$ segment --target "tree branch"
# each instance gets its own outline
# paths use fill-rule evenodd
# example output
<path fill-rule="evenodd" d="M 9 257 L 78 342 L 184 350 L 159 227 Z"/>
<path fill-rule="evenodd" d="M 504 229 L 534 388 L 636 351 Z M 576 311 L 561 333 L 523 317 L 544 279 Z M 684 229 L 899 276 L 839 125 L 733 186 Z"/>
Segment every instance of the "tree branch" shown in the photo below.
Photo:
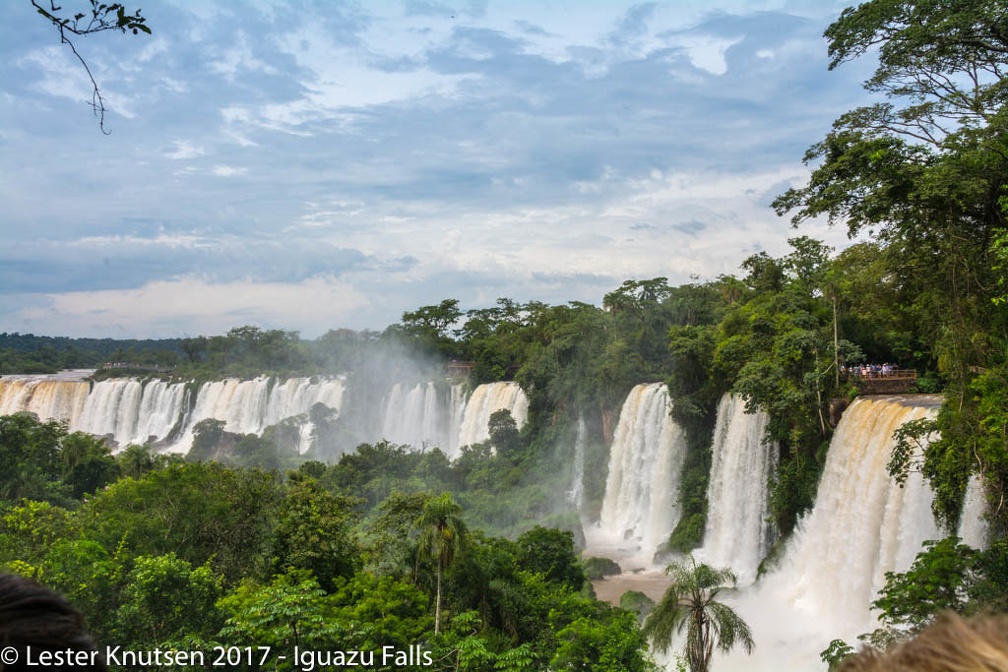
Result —
<path fill-rule="evenodd" d="M 92 85 L 92 97 L 90 105 L 94 114 L 98 119 L 101 132 L 107 135 L 111 133 L 105 126 L 106 107 L 97 82 L 88 64 L 67 34 L 82 36 L 109 30 L 118 30 L 125 34 L 128 30 L 135 35 L 141 32 L 151 35 L 151 30 L 146 25 L 146 20 L 138 9 L 134 14 L 127 14 L 124 6 L 118 3 L 102 4 L 97 0 L 89 0 L 91 5 L 91 15 L 85 24 L 80 23 L 88 16 L 83 13 L 77 13 L 71 18 L 60 16 L 63 8 L 50 0 L 47 8 L 39 4 L 39 0 L 30 0 L 38 13 L 51 23 L 60 35 L 61 44 L 67 44 L 88 75 Z"/>

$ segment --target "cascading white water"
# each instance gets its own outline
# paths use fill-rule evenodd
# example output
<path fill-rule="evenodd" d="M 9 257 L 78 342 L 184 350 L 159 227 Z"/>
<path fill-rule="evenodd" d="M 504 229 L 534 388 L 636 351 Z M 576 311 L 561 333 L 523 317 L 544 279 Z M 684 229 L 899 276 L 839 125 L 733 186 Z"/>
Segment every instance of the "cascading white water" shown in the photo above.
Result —
<path fill-rule="evenodd" d="M 460 451 L 459 439 L 461 425 L 466 402 L 465 392 L 466 386 L 462 383 L 452 384 L 450 397 L 449 408 L 448 443 L 441 447 L 448 456 L 457 456 Z"/>
<path fill-rule="evenodd" d="M 577 425 L 577 433 L 575 441 L 572 480 L 571 488 L 568 492 L 568 499 L 574 507 L 576 511 L 580 511 L 583 503 L 584 491 L 585 449 L 586 435 L 586 426 L 583 414 L 579 415 Z"/>
<path fill-rule="evenodd" d="M 729 599 L 753 629 L 757 647 L 752 658 L 736 651 L 717 663 L 717 669 L 756 672 L 785 669 L 803 672 L 824 669 L 818 654 L 836 637 L 854 643 L 857 636 L 876 627 L 870 606 L 884 582 L 885 571 L 906 572 L 925 540 L 941 538 L 930 511 L 933 495 L 919 473 L 911 473 L 902 489 L 885 470 L 894 444 L 893 431 L 909 420 L 935 416 L 941 400 L 937 396 L 916 395 L 905 397 L 860 397 L 845 412 L 833 436 L 813 509 L 798 525 L 777 568 L 752 587 Z"/>
<path fill-rule="evenodd" d="M 977 549 L 986 549 L 989 544 L 989 525 L 985 517 L 987 510 L 986 496 L 982 479 L 978 474 L 972 474 L 968 482 L 957 532 L 957 536 L 961 539 L 963 543 Z"/>
<path fill-rule="evenodd" d="M 7 376 L 0 379 L 0 414 L 30 411 L 44 419 L 68 419 L 71 430 L 112 437 L 120 449 L 129 444 L 156 441 L 172 452 L 186 452 L 192 446 L 194 425 L 211 417 L 225 422 L 225 431 L 244 434 L 261 434 L 266 427 L 308 412 L 316 402 L 340 411 L 346 386 L 343 378 L 318 379 L 294 378 L 284 380 L 262 377 L 251 380 L 228 379 L 204 383 L 194 390 L 183 383 L 125 378 L 93 382 L 47 376 Z M 515 382 L 501 382 L 478 386 L 466 401 L 463 385 L 453 385 L 444 401 L 432 381 L 410 387 L 394 385 L 385 406 L 381 434 L 391 441 L 408 445 L 441 447 L 454 459 L 462 446 L 487 440 L 489 416 L 497 410 L 508 409 L 519 427 L 527 421 L 528 399 Z M 305 420 L 300 428 L 302 454 L 310 447 L 311 425 Z"/>
<path fill-rule="evenodd" d="M 130 443 L 144 444 L 151 440 L 163 442 L 174 428 L 181 427 L 180 435 L 171 439 L 170 451 L 186 452 L 192 444 L 192 427 L 201 420 L 215 418 L 226 422 L 225 430 L 237 433 L 260 433 L 267 427 L 288 418 L 307 413 L 317 402 L 338 410 L 342 403 L 344 384 L 342 378 L 324 379 L 294 378 L 281 381 L 264 377 L 249 381 L 230 379 L 200 385 L 190 411 L 185 383 L 169 383 L 158 380 L 114 379 L 92 383 L 49 376 L 7 376 L 0 379 L 0 414 L 30 411 L 43 419 L 66 419 L 72 431 L 82 431 L 101 436 L 111 435 L 120 449 Z"/>
<path fill-rule="evenodd" d="M 45 375 L 12 375 L 0 377 L 0 415 L 8 415 L 20 412 L 33 413 L 42 419 L 58 419 L 67 420 L 80 415 L 88 395 L 90 386 L 88 382 L 66 376 L 61 377 Z M 82 372 L 88 375 L 94 371 Z"/>
<path fill-rule="evenodd" d="M 111 434 L 120 448 L 132 443 L 143 444 L 153 439 L 163 439 L 179 420 L 185 407 L 185 385 L 180 383 L 171 384 L 157 380 L 145 383 L 132 379 L 116 379 L 95 383 L 79 414 L 70 418 L 70 428 L 75 431 L 82 431 L 101 436 Z"/>
<path fill-rule="evenodd" d="M 739 396 L 726 394 L 719 403 L 712 445 L 712 461 L 708 489 L 708 513 L 702 549 L 697 554 L 698 558 L 715 567 L 730 567 L 736 575 L 739 586 L 750 585 L 755 579 L 759 564 L 768 551 L 771 540 L 767 487 L 777 462 L 777 446 L 762 441 L 770 417 L 761 411 L 751 414 L 746 413 L 745 400 Z"/>
<path fill-rule="evenodd" d="M 477 386 L 466 402 L 463 410 L 457 439 L 448 456 L 453 459 L 458 457 L 461 447 L 486 441 L 489 437 L 488 423 L 491 415 L 498 410 L 509 410 L 517 426 L 522 427 L 527 420 L 529 401 L 517 382 L 496 382 Z"/>
<path fill-rule="evenodd" d="M 863 397 L 856 400 L 844 413 L 832 441 L 814 507 L 809 515 L 799 523 L 776 577 L 784 579 L 786 591 L 798 607 L 825 614 L 839 623 L 859 627 L 869 625 L 867 607 L 883 585 L 885 571 L 906 571 L 920 550 L 922 541 L 940 537 L 931 511 L 932 493 L 918 472 L 911 473 L 902 488 L 889 475 L 886 469 L 894 443 L 893 434 L 902 424 L 915 419 L 935 416 L 936 405 L 919 405 L 894 398 Z"/>
<path fill-rule="evenodd" d="M 624 402 L 610 451 L 609 470 L 598 528 L 589 532 L 589 545 L 594 552 L 626 554 L 637 563 L 650 564 L 656 551 L 665 542 L 677 523 L 680 515 L 677 499 L 679 483 L 686 453 L 685 432 L 670 418 L 670 401 L 665 384 L 636 385 Z"/>
<path fill-rule="evenodd" d="M 343 378 L 322 379 L 315 381 L 308 378 L 293 378 L 280 381 L 265 377 L 246 381 L 230 379 L 205 383 L 198 390 L 195 403 L 184 421 L 185 429 L 180 439 L 172 446 L 172 450 L 188 450 L 192 443 L 194 426 L 203 420 L 212 418 L 225 421 L 225 431 L 243 434 L 260 434 L 265 428 L 288 418 L 305 414 L 318 402 L 337 411 L 341 408 L 345 388 Z M 299 451 L 304 453 L 304 446 L 299 446 Z"/>
<path fill-rule="evenodd" d="M 386 402 L 382 433 L 383 438 L 393 443 L 412 446 L 416 448 L 429 447 L 446 447 L 448 439 L 448 416 L 451 410 L 442 401 L 435 383 L 429 382 L 408 387 L 402 384 L 395 384 L 390 391 Z"/>

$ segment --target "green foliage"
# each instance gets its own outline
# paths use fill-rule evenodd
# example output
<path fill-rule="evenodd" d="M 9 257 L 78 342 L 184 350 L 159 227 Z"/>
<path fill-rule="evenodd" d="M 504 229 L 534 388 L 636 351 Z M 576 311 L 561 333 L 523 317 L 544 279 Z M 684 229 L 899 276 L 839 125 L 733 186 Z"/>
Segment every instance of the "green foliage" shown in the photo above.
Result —
<path fill-rule="evenodd" d="M 0 499 L 15 500 L 23 498 L 62 503 L 68 499 L 68 488 L 61 481 L 60 445 L 68 432 L 66 423 L 55 421 L 40 422 L 27 413 L 0 417 Z"/>
<path fill-rule="evenodd" d="M 332 494 L 320 488 L 313 479 L 292 479 L 277 507 L 273 532 L 272 558 L 274 571 L 279 573 L 295 569 L 310 570 L 323 589 L 332 593 L 338 578 L 349 579 L 358 568 L 359 549 L 351 533 L 351 527 L 356 518 L 354 507 L 357 502 L 353 499 Z"/>
<path fill-rule="evenodd" d="M 208 565 L 193 568 L 189 563 L 170 553 L 162 556 L 141 556 L 134 560 L 132 569 L 127 576 L 115 619 L 117 641 L 128 647 L 141 648 L 181 641 L 187 637 L 208 638 L 215 635 L 224 622 L 215 605 L 222 594 L 221 577 L 215 575 Z"/>
<path fill-rule="evenodd" d="M 491 414 L 488 425 L 490 443 L 496 450 L 498 455 L 507 456 L 514 455 L 521 447 L 520 437 L 517 425 L 509 410 L 503 409 Z"/>
<path fill-rule="evenodd" d="M 838 669 L 844 660 L 855 653 L 855 649 L 842 639 L 835 639 L 830 642 L 829 647 L 820 653 L 820 657 L 823 662 L 827 663 L 829 672 L 833 672 Z"/>
<path fill-rule="evenodd" d="M 1008 481 L 1003 430 L 998 420 L 1005 399 L 999 379 L 1006 364 L 1005 340 L 1008 317 L 1000 298 L 1003 263 L 1002 234 L 1006 227 L 1005 188 L 1008 183 L 1008 117 L 1005 113 L 1008 88 L 1004 75 L 1008 59 L 1003 7 L 997 2 L 947 3 L 935 0 L 907 3 L 896 0 L 871 0 L 845 10 L 826 32 L 833 68 L 870 52 L 878 56 L 876 71 L 865 87 L 886 99 L 851 111 L 839 118 L 824 140 L 810 147 L 805 161 L 817 164 L 806 187 L 790 190 L 774 202 L 779 213 L 795 210 L 794 223 L 822 215 L 847 225 L 851 234 L 870 231 L 878 246 L 871 251 L 861 281 L 872 275 L 884 281 L 867 295 L 899 310 L 871 310 L 879 315 L 878 327 L 870 330 L 883 345 L 936 369 L 946 384 L 946 403 L 937 422 L 942 436 L 924 451 L 922 470 L 936 491 L 935 511 L 945 526 L 953 522 L 969 473 L 982 470 L 988 480 L 1002 486 Z M 1005 513 L 998 512 L 994 526 L 1004 530 Z M 849 305 L 860 314 L 865 303 L 854 300 Z"/>
<path fill-rule="evenodd" d="M 69 512 L 65 509 L 46 502 L 24 500 L 21 505 L 7 505 L 0 509 L 0 564 L 7 565 L 16 560 L 21 560 L 36 563 L 40 562 L 49 548 L 62 538 L 71 537 L 75 534 L 76 528 Z"/>
<path fill-rule="evenodd" d="M 269 524 L 279 499 L 278 483 L 273 475 L 257 471 L 230 469 L 215 463 L 174 464 L 151 472 L 140 479 L 120 480 L 86 503 L 78 514 L 82 531 L 108 548 L 113 548 L 125 537 L 134 555 L 161 555 L 173 552 L 194 566 L 201 566 L 207 562 L 228 581 L 262 571 L 269 556 Z"/>
<path fill-rule="evenodd" d="M 378 576 L 368 573 L 357 573 L 333 592 L 333 604 L 337 607 L 333 618 L 339 623 L 352 625 L 344 635 L 343 645 L 357 650 L 380 650 L 384 646 L 393 646 L 403 650 L 422 641 L 430 630 L 432 624 L 427 597 L 416 587 L 404 581 L 387 576 Z"/>
<path fill-rule="evenodd" d="M 418 559 L 425 559 L 433 561 L 436 567 L 436 586 L 435 635 L 440 629 L 443 574 L 451 568 L 457 558 L 465 549 L 467 530 L 461 515 L 461 507 L 453 501 L 449 493 L 443 493 L 426 501 L 416 521 L 415 526 L 419 532 L 418 545 Z"/>
<path fill-rule="evenodd" d="M 462 316 L 458 299 L 446 299 L 437 305 L 425 306 L 413 311 L 408 311 L 403 314 L 400 329 L 403 334 L 415 340 L 422 352 L 450 357 L 456 354 L 456 347 L 449 331 Z"/>
<path fill-rule="evenodd" d="M 641 656 L 643 636 L 636 627 L 635 616 L 629 612 L 619 611 L 600 623 L 597 619 L 581 618 L 571 623 L 557 633 L 560 643 L 550 663 L 550 669 L 562 669 L 583 672 L 654 672 L 657 666 Z"/>
<path fill-rule="evenodd" d="M 607 576 L 613 576 L 621 574 L 622 570 L 619 564 L 615 561 L 608 558 L 600 557 L 591 557 L 585 559 L 583 563 L 585 573 L 588 579 L 593 580 L 601 579 Z"/>
<path fill-rule="evenodd" d="M 810 459 L 804 458 L 782 460 L 770 484 L 769 499 L 771 516 L 777 529 L 788 531 L 796 525 L 798 514 L 811 504 L 815 495 L 820 471 L 820 467 Z"/>
<path fill-rule="evenodd" d="M 223 640 L 237 645 L 268 646 L 281 651 L 292 651 L 295 646 L 310 649 L 326 649 L 331 641 L 340 641 L 346 635 L 346 626 L 335 619 L 336 608 L 335 601 L 324 592 L 308 570 L 294 570 L 275 576 L 267 586 L 245 580 L 236 590 L 219 601 L 218 606 L 226 616 L 226 623 L 219 633 Z M 294 669 L 294 659 L 281 662 L 279 669 Z"/>
<path fill-rule="evenodd" d="M 882 627 L 860 637 L 878 648 L 884 649 L 913 635 L 929 625 L 943 612 L 951 610 L 965 615 L 1004 611 L 1008 603 L 1008 543 L 1002 538 L 993 543 L 990 548 L 980 551 L 961 544 L 957 537 L 948 537 L 938 541 L 927 541 L 908 571 L 901 573 L 887 572 L 885 586 L 872 606 L 879 611 Z"/>
<path fill-rule="evenodd" d="M 173 366 L 179 358 L 180 352 L 177 339 L 143 340 L 130 340 L 54 337 L 2 332 L 0 336 L 0 374 L 18 373 L 23 374 L 55 373 L 64 369 L 78 369 L 99 368 L 106 362 L 128 362 L 145 365 L 168 367 Z"/>
<path fill-rule="evenodd" d="M 903 423 L 893 434 L 895 441 L 890 460 L 887 466 L 887 470 L 894 480 L 902 486 L 911 471 L 919 471 L 925 450 L 935 436 L 938 430 L 938 421 L 928 418 L 921 418 Z"/>
<path fill-rule="evenodd" d="M 519 549 L 518 560 L 521 567 L 541 575 L 546 581 L 559 583 L 575 591 L 579 591 L 586 580 L 585 574 L 578 557 L 574 544 L 573 534 L 571 532 L 537 526 L 518 537 L 517 544 Z"/>
<path fill-rule="evenodd" d="M 643 622 L 655 607 L 655 603 L 650 597 L 639 591 L 627 591 L 620 597 L 620 608 L 637 613 L 640 622 Z"/>
<path fill-rule="evenodd" d="M 66 422 L 51 420 L 43 422 L 26 413 L 0 417 L 0 499 L 16 500 L 23 498 L 67 504 L 99 490 L 119 477 L 119 466 L 104 441 L 81 432 L 69 432 Z"/>
<path fill-rule="evenodd" d="M 880 621 L 887 626 L 908 627 L 914 631 L 919 630 L 931 622 L 939 612 L 950 609 L 961 612 L 968 598 L 968 587 L 975 581 L 974 570 L 976 559 L 976 551 L 960 543 L 956 537 L 949 537 L 938 541 L 927 541 L 909 570 L 903 573 L 886 573 L 886 585 L 872 606 L 880 611 Z"/>
<path fill-rule="evenodd" d="M 80 432 L 74 432 L 63 438 L 61 445 L 61 457 L 64 464 L 63 480 L 69 487 L 72 495 L 76 500 L 92 494 L 118 479 L 120 472 L 119 465 L 104 441 Z"/>
<path fill-rule="evenodd" d="M 417 549 L 415 529 L 415 523 L 419 518 L 430 495 L 426 493 L 406 493 L 394 491 L 374 509 L 372 518 L 368 521 L 364 531 L 363 546 L 367 569 L 396 578 L 404 578 L 414 574 L 417 563 Z"/>

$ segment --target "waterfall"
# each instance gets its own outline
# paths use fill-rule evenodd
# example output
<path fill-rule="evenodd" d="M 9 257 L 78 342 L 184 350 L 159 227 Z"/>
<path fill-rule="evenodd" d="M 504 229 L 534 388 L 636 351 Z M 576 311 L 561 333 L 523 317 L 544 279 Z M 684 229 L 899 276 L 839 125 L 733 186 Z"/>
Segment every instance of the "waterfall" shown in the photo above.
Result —
<path fill-rule="evenodd" d="M 449 407 L 448 444 L 441 447 L 449 457 L 458 455 L 460 451 L 459 438 L 463 415 L 466 403 L 465 391 L 466 385 L 463 383 L 452 384 Z"/>
<path fill-rule="evenodd" d="M 461 421 L 455 445 L 451 447 L 450 458 L 457 458 L 461 447 L 485 441 L 489 438 L 488 424 L 491 415 L 498 410 L 509 410 L 519 429 L 527 420 L 529 402 L 519 385 L 513 382 L 496 382 L 477 386 L 466 402 L 461 415 Z"/>
<path fill-rule="evenodd" d="M 968 482 L 957 532 L 957 536 L 961 539 L 963 543 L 977 549 L 987 549 L 989 541 L 988 537 L 989 525 L 985 518 L 987 507 L 986 495 L 982 477 L 976 474 L 972 474 Z"/>
<path fill-rule="evenodd" d="M 265 376 L 250 380 L 228 379 L 204 383 L 199 388 L 191 412 L 187 414 L 184 424 L 185 428 L 181 438 L 173 445 L 173 450 L 187 451 L 193 440 L 193 427 L 202 420 L 213 418 L 225 421 L 225 431 L 243 434 L 261 434 L 265 428 L 289 418 L 306 414 L 317 402 L 338 411 L 341 407 L 345 389 L 343 378 L 330 378 L 314 381 L 309 378 L 293 378 L 280 381 Z M 308 448 L 301 444 L 298 451 L 303 452 Z"/>
<path fill-rule="evenodd" d="M 670 402 L 665 384 L 636 385 L 623 404 L 610 452 L 609 469 L 598 529 L 600 545 L 611 546 L 649 564 L 654 554 L 667 539 L 679 519 L 678 488 L 685 457 L 685 433 L 670 417 Z"/>
<path fill-rule="evenodd" d="M 764 412 L 746 413 L 744 398 L 726 394 L 719 403 L 712 445 L 712 462 L 708 488 L 708 514 L 702 550 L 696 555 L 714 567 L 730 567 L 736 575 L 740 586 L 751 584 L 755 579 L 759 564 L 768 551 L 771 538 L 767 492 L 768 483 L 777 461 L 777 446 L 762 441 L 770 417 Z"/>
<path fill-rule="evenodd" d="M 105 380 L 94 383 L 51 376 L 6 376 L 0 379 L 0 413 L 7 414 L 23 411 L 35 413 L 41 420 L 60 419 L 68 421 L 71 430 L 112 437 L 119 449 L 132 443 L 169 442 L 168 449 L 185 453 L 192 444 L 194 425 L 203 419 L 214 418 L 225 421 L 225 429 L 230 432 L 261 434 L 265 428 L 289 418 L 305 414 L 317 402 L 338 410 L 342 403 L 344 383 L 341 378 L 325 379 L 293 378 L 282 381 L 264 377 L 248 381 L 233 379 L 204 383 L 195 392 L 195 398 L 190 401 L 186 383 L 171 383 L 159 380 L 142 381 L 131 378 Z M 300 451 L 307 449 L 304 435 Z M 169 436 L 173 430 L 179 430 L 178 436 Z"/>
<path fill-rule="evenodd" d="M 568 492 L 568 500 L 574 506 L 575 510 L 580 512 L 583 503 L 584 491 L 585 447 L 587 430 L 584 415 L 579 415 L 577 425 L 577 434 L 575 439 L 571 486 Z"/>
<path fill-rule="evenodd" d="M 889 475 L 886 469 L 894 443 L 893 432 L 907 421 L 936 415 L 936 407 L 912 405 L 897 398 L 860 397 L 846 410 L 833 437 L 813 510 L 800 523 L 790 543 L 778 576 L 785 577 L 795 604 L 812 610 L 826 612 L 854 623 L 864 622 L 868 606 L 884 583 L 884 572 L 908 570 L 923 541 L 941 537 L 931 514 L 932 493 L 919 473 L 910 473 L 904 487 L 900 487 Z"/>
<path fill-rule="evenodd" d="M 89 382 L 65 378 L 59 379 L 53 376 L 12 375 L 0 377 L 0 415 L 8 415 L 20 412 L 32 412 L 41 419 L 55 419 L 68 420 L 79 415 L 82 410 L 89 391 Z"/>
<path fill-rule="evenodd" d="M 95 383 L 91 391 L 87 396 L 80 414 L 70 419 L 70 430 L 82 431 L 101 436 L 111 435 L 120 448 L 132 443 L 144 444 L 151 440 L 163 439 L 181 418 L 185 405 L 185 384 L 155 380 L 144 383 L 134 379 L 115 379 Z"/>
<path fill-rule="evenodd" d="M 414 385 L 410 387 L 396 383 L 390 391 L 385 406 L 385 412 L 381 437 L 393 443 L 412 446 L 416 448 L 429 447 L 446 447 L 448 438 L 448 417 L 450 410 L 441 399 L 435 383 L 429 382 Z"/>
<path fill-rule="evenodd" d="M 776 568 L 751 587 L 731 597 L 730 602 L 753 628 L 756 644 L 753 657 L 735 651 L 717 663 L 717 668 L 726 671 L 766 672 L 783 669 L 807 672 L 825 669 L 818 655 L 836 637 L 854 644 L 856 637 L 877 627 L 870 605 L 885 582 L 884 573 L 907 571 L 925 540 L 941 538 L 931 512 L 933 494 L 919 473 L 911 473 L 902 489 L 885 470 L 894 444 L 892 434 L 901 424 L 914 419 L 936 416 L 941 397 L 925 395 L 857 398 L 845 411 L 833 435 L 813 509 L 800 520 Z"/>

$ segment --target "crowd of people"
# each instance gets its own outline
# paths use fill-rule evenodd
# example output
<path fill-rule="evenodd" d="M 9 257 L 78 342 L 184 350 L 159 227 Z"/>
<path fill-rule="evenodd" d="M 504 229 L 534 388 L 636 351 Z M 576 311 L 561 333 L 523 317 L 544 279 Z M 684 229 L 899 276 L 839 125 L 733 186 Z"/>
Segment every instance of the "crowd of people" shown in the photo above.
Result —
<path fill-rule="evenodd" d="M 847 366 L 841 366 L 841 375 L 864 379 L 886 378 L 895 376 L 902 372 L 896 365 L 889 363 L 881 364 L 866 364 Z"/>

